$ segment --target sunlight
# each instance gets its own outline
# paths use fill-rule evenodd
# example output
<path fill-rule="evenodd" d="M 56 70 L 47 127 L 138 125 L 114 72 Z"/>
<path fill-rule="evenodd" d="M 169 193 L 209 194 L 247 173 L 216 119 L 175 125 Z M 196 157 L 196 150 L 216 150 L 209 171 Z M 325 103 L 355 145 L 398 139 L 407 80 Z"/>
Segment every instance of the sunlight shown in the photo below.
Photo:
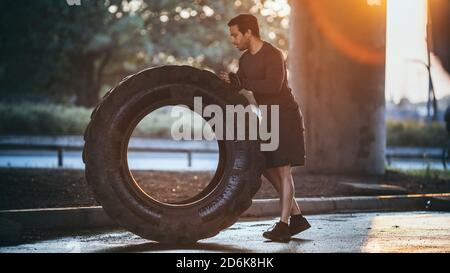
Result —
<path fill-rule="evenodd" d="M 273 11 L 279 17 L 285 17 L 289 15 L 290 13 L 290 7 L 287 1 L 288 0 L 272 0 L 264 2 L 264 9 L 267 9 Z"/>
<path fill-rule="evenodd" d="M 349 1 L 341 4 L 336 2 L 325 2 L 312 0 L 308 0 L 304 2 L 306 7 L 310 12 L 312 19 L 320 32 L 335 48 L 350 58 L 360 63 L 371 65 L 378 65 L 383 64 L 385 60 L 384 41 L 376 40 L 368 42 L 362 33 L 371 29 L 375 30 L 380 16 L 384 16 L 384 5 L 380 6 L 374 4 L 378 2 L 371 2 L 370 9 L 365 5 L 370 3 L 363 0 L 359 0 Z M 341 11 L 352 12 L 352 18 L 356 18 L 352 21 L 347 18 L 340 18 L 335 16 L 332 7 L 341 9 Z M 342 29 L 348 28 L 346 32 Z M 360 17 L 363 13 L 365 17 Z M 358 39 L 358 31 L 360 36 Z"/>
<path fill-rule="evenodd" d="M 381 6 L 382 4 L 381 0 L 366 0 L 368 5 L 373 6 Z"/>
<path fill-rule="evenodd" d="M 282 18 L 287 17 L 290 15 L 290 5 L 289 5 L 287 0 L 267 0 L 262 4 L 260 0 L 254 0 L 255 5 L 254 6 L 251 11 L 257 11 L 257 9 L 260 9 L 260 14 L 263 16 L 278 17 Z M 234 6 L 239 6 L 241 5 L 241 1 L 236 1 Z"/>
<path fill-rule="evenodd" d="M 387 57 L 386 68 L 386 99 L 398 102 L 402 98 L 407 98 L 414 102 L 427 100 L 428 80 L 427 72 L 425 66 L 428 62 L 427 58 L 426 31 L 427 16 L 426 11 L 426 0 L 388 0 L 387 21 L 387 40 L 386 53 Z"/>

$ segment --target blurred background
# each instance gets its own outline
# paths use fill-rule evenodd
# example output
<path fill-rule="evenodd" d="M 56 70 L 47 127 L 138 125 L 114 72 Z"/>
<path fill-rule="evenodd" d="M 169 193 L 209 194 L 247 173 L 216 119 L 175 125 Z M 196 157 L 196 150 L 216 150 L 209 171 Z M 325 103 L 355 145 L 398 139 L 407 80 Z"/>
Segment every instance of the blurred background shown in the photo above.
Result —
<path fill-rule="evenodd" d="M 220 70 L 235 71 L 240 54 L 229 41 L 227 22 L 239 13 L 252 13 L 259 19 L 262 37 L 282 50 L 288 63 L 293 61 L 289 58 L 292 3 L 285 0 L 244 0 L 224 1 L 197 0 L 189 1 L 167 0 L 150 1 L 144 0 L 35 0 L 0 1 L 0 145 L 0 163 L 4 177 L 11 175 L 5 171 L 17 168 L 84 169 L 81 159 L 82 136 L 89 121 L 91 112 L 103 95 L 126 76 L 148 67 L 172 64 L 188 65 L 218 73 Z M 416 170 L 430 176 L 430 170 L 440 170 L 439 175 L 448 175 L 441 158 L 448 138 L 444 117 L 445 111 L 450 104 L 449 29 L 447 0 L 388 0 L 386 7 L 385 105 L 386 125 L 386 152 L 385 165 L 387 169 Z M 138 170 L 170 170 L 213 171 L 217 165 L 217 147 L 205 145 L 206 153 L 194 154 L 156 153 L 130 155 Z M 137 145 L 145 145 L 171 148 L 168 111 L 161 110 L 145 121 L 136 129 Z M 355 0 L 369 6 L 385 5 L 385 0 Z M 20 169 L 19 173 L 25 173 L 27 169 Z"/>
<path fill-rule="evenodd" d="M 186 1 L 168 0 L 154 1 L 132 0 L 81 1 L 81 6 L 70 6 L 66 0 L 47 0 L 35 1 L 20 0 L 1 2 L 0 85 L 0 135 L 81 135 L 88 121 L 91 110 L 105 93 L 123 78 L 144 68 L 168 64 L 184 64 L 217 72 L 221 70 L 235 70 L 240 54 L 230 44 L 226 22 L 238 13 L 248 12 L 257 16 L 261 25 L 263 38 L 280 48 L 288 57 L 289 41 L 289 24 L 291 8 L 287 0 Z M 387 4 L 386 87 L 387 146 L 402 146 L 441 147 L 446 139 L 443 115 L 450 102 L 450 76 L 432 50 L 428 57 L 427 33 L 431 30 L 428 26 L 427 0 L 391 0 Z M 431 61 L 431 76 L 434 88 L 430 97 L 429 87 L 428 60 L 429 56 Z M 163 130 L 158 129 L 147 132 L 156 136 L 165 136 Z M 377 5 L 377 1 L 367 0 L 367 5 Z"/>

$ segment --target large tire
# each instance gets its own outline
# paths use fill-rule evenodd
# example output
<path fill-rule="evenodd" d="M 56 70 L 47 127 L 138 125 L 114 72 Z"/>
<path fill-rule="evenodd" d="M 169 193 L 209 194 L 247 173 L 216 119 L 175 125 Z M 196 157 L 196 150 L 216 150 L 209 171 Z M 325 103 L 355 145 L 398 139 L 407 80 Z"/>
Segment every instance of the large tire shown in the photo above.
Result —
<path fill-rule="evenodd" d="M 223 106 L 227 104 L 238 105 L 247 105 L 248 101 L 244 97 L 229 89 L 229 86 L 212 73 L 187 66 L 164 66 L 145 70 L 121 80 L 119 85 L 106 94 L 101 102 L 94 110 L 91 116 L 91 121 L 85 131 L 83 157 L 86 179 L 93 189 L 94 195 L 109 216 L 120 225 L 143 238 L 164 243 L 192 243 L 201 239 L 214 236 L 237 221 L 239 216 L 251 205 L 253 197 L 261 185 L 260 177 L 264 166 L 264 158 L 260 152 L 258 140 L 219 140 L 219 162 L 217 171 L 211 183 L 199 194 L 186 202 L 174 205 L 163 204 L 145 196 L 139 191 L 128 167 L 126 151 L 131 132 L 142 117 L 159 107 L 181 103 L 187 105 L 193 102 L 193 96 L 202 96 L 204 106 L 211 103 Z"/>

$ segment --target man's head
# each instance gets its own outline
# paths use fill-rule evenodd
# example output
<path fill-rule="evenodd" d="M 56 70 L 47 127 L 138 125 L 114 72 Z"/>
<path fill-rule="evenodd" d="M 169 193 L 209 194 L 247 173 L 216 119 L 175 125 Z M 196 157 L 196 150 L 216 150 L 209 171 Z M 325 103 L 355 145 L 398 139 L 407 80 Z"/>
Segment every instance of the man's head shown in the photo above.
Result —
<path fill-rule="evenodd" d="M 257 18 L 250 14 L 241 14 L 231 19 L 228 23 L 229 30 L 232 41 L 235 47 L 242 51 L 248 49 L 250 42 L 251 38 L 260 38 L 259 28 Z"/>

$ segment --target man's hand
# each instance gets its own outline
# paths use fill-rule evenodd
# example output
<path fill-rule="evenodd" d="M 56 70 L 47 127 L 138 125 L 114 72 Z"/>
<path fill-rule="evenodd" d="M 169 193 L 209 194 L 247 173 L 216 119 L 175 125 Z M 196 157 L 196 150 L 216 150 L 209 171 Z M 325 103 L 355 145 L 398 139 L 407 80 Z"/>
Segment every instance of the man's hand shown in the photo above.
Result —
<path fill-rule="evenodd" d="M 221 71 L 219 75 L 219 78 L 224 81 L 230 84 L 231 82 L 229 76 L 229 74 L 227 72 L 223 71 Z"/>
<path fill-rule="evenodd" d="M 233 72 L 228 73 L 223 71 L 221 71 L 219 75 L 220 79 L 231 85 L 234 89 L 239 90 L 243 88 L 241 80 L 236 73 L 231 73 Z"/>
<path fill-rule="evenodd" d="M 237 90 L 241 90 L 243 87 L 242 82 L 238 75 L 235 73 L 228 73 L 228 77 L 230 82 L 230 84 L 233 88 Z"/>

